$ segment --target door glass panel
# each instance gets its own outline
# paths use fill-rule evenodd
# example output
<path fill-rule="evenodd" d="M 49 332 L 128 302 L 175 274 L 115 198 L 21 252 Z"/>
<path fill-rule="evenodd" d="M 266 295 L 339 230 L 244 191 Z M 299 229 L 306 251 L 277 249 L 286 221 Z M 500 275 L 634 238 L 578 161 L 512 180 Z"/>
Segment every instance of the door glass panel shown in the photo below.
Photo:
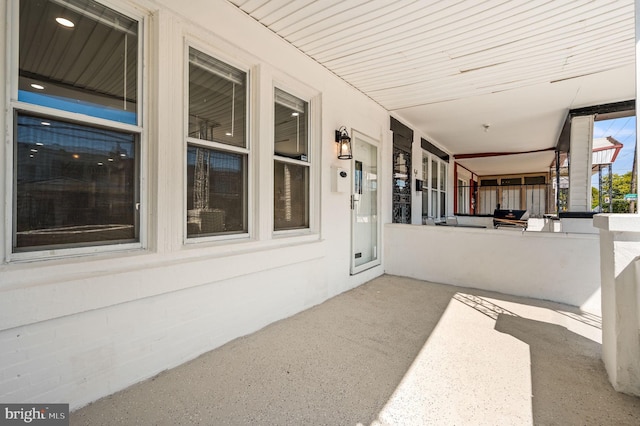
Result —
<path fill-rule="evenodd" d="M 356 139 L 354 148 L 354 170 L 353 195 L 354 199 L 353 214 L 353 268 L 356 273 L 357 268 L 378 259 L 378 223 L 377 206 L 378 202 L 377 185 L 377 148 L 369 143 Z"/>

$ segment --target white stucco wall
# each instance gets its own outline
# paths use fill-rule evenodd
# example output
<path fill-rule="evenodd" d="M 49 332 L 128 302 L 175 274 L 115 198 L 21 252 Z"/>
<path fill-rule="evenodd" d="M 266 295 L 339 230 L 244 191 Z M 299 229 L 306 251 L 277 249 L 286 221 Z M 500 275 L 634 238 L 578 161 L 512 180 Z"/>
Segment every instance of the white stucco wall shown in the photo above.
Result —
<path fill-rule="evenodd" d="M 388 112 L 223 0 L 192 0 L 180 3 L 168 0 L 123 2 L 114 0 L 109 5 L 139 9 L 146 18 L 144 111 L 146 118 L 143 163 L 143 250 L 24 261 L 11 260 L 5 242 L 11 235 L 10 209 L 0 208 L 0 364 L 0 399 L 4 402 L 46 401 L 70 403 L 73 409 L 195 357 L 226 342 L 319 303 L 332 296 L 361 284 L 384 272 L 381 265 L 357 275 L 350 276 L 350 224 L 349 193 L 332 191 L 330 170 L 351 165 L 337 159 L 333 133 L 342 124 L 380 141 L 380 182 L 390 182 L 391 137 Z M 252 182 L 269 188 L 272 177 L 272 133 L 269 123 L 273 82 L 312 92 L 320 99 L 321 111 L 317 116 L 320 136 L 316 142 L 317 166 L 316 228 L 309 234 L 273 236 L 271 229 L 273 199 L 268 190 L 253 195 L 254 220 L 250 240 L 184 245 L 184 193 L 185 189 L 184 138 L 184 57 L 185 40 L 251 67 L 253 112 L 251 134 L 257 164 Z M 0 114 L 3 135 L 0 164 L 7 164 L 12 141 L 8 139 L 9 115 Z M 390 193 L 381 191 L 381 223 L 390 221 Z M 6 204 L 6 189 L 12 186 L 12 175 L 3 168 L 0 174 L 0 195 Z M 0 81 L 9 81 L 7 53 L 0 58 Z M 5 23 L 8 0 L 0 0 L 0 21 Z M 5 49 L 6 26 L 0 28 L 0 50 Z M 0 99 L 8 99 L 8 83 L 0 86 Z"/>
<path fill-rule="evenodd" d="M 597 235 L 535 232 L 525 232 L 514 230 L 466 228 L 388 224 L 385 228 L 385 272 L 434 282 L 481 289 L 565 303 L 595 314 L 600 312 L 599 240 Z"/>

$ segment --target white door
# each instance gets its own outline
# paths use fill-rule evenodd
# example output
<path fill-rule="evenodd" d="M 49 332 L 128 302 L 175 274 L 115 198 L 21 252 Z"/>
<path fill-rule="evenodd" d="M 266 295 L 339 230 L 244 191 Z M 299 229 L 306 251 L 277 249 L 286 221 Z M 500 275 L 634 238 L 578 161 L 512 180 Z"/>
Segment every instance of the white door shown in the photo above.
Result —
<path fill-rule="evenodd" d="M 379 229 L 378 206 L 378 172 L 377 168 L 378 158 L 378 150 L 375 141 L 354 132 L 352 172 L 353 179 L 352 188 L 352 250 L 351 273 L 354 274 L 380 264 L 379 249 L 380 234 Z"/>

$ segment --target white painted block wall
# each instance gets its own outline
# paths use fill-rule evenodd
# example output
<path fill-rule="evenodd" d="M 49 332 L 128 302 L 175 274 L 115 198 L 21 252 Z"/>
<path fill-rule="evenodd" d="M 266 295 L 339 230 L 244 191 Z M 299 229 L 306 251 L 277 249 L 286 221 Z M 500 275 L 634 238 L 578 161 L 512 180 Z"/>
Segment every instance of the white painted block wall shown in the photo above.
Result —
<path fill-rule="evenodd" d="M 602 358 L 611 383 L 616 390 L 640 396 L 640 215 L 601 214 L 594 217 L 594 225 L 600 229 L 602 300 Z"/>
<path fill-rule="evenodd" d="M 385 272 L 434 282 L 474 288 L 565 303 L 595 314 L 600 314 L 600 297 L 599 240 L 597 235 L 536 232 L 525 232 L 514 230 L 387 224 L 385 228 Z"/>
<path fill-rule="evenodd" d="M 145 18 L 145 123 L 148 138 L 142 166 L 146 198 L 143 204 L 145 249 L 25 262 L 5 261 L 9 256 L 6 243 L 0 245 L 0 401 L 69 403 L 73 409 L 184 362 L 229 341 L 319 303 L 382 274 L 382 265 L 353 276 L 349 274 L 351 224 L 348 192 L 332 192 L 330 170 L 351 165 L 337 159 L 333 133 L 340 125 L 370 136 L 380 142 L 380 181 L 390 181 L 391 137 L 388 112 L 223 0 L 191 0 L 185 3 L 166 0 L 112 0 L 109 5 L 138 10 Z M 212 54 L 217 53 L 252 67 L 252 130 L 253 155 L 260 165 L 253 177 L 255 183 L 271 181 L 272 152 L 269 108 L 274 84 L 299 88 L 315 94 L 320 110 L 316 118 L 320 136 L 315 142 L 316 167 L 313 204 L 317 206 L 316 225 L 310 232 L 297 235 L 272 235 L 270 210 L 273 200 L 268 190 L 254 195 L 251 205 L 258 210 L 250 240 L 184 245 L 184 91 L 185 48 L 187 39 Z M 7 81 L 7 25 L 0 26 L 0 81 Z M 0 208 L 0 240 L 11 239 L 10 208 Z M 13 179 L 0 167 L 0 196 L 4 199 Z M 0 164 L 9 164 L 8 155 L 11 142 L 3 135 Z M 0 0 L 0 21 L 4 23 L 9 0 Z M 390 207 L 381 208 L 381 222 L 389 221 Z M 390 193 L 380 193 L 382 206 L 390 206 Z M 7 115 L 0 113 L 0 128 L 8 129 Z M 1 84 L 0 99 L 8 99 L 7 84 Z"/>

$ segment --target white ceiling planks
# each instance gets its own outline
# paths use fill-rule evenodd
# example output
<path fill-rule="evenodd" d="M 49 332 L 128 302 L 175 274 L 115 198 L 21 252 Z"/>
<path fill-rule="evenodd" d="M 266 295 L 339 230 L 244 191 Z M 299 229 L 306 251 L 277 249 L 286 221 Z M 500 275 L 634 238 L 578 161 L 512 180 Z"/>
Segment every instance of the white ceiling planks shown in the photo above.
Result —
<path fill-rule="evenodd" d="M 228 0 L 233 4 L 399 117 L 419 122 L 419 131 L 428 136 L 436 134 L 433 142 L 454 153 L 483 152 L 483 147 L 477 145 L 478 119 L 463 117 L 456 121 L 455 138 L 449 138 L 435 118 L 451 112 L 449 103 L 454 102 L 463 109 L 476 110 L 478 99 L 490 103 L 498 93 L 504 109 L 491 105 L 492 116 L 484 114 L 482 119 L 504 124 L 505 129 L 517 129 L 508 123 L 514 104 L 537 111 L 537 117 L 546 117 L 534 126 L 545 126 L 545 130 L 535 133 L 546 136 L 517 147 L 525 150 L 551 147 L 555 145 L 561 124 L 570 108 L 593 105 L 592 102 L 614 102 L 635 99 L 635 77 L 632 71 L 635 60 L 634 0 L 579 0 L 565 1 L 543 0 L 396 0 Z M 497 132 L 491 138 L 492 149 L 501 144 L 507 151 L 515 140 L 531 140 L 517 135 Z"/>

